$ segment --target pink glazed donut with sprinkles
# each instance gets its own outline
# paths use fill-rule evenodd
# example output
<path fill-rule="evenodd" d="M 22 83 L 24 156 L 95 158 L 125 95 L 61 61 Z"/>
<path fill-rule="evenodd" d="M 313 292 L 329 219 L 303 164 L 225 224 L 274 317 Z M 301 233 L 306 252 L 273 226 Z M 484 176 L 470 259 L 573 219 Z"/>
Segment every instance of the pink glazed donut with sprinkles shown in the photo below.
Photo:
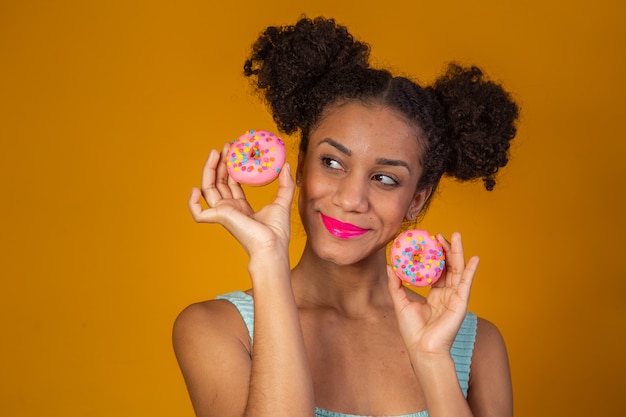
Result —
<path fill-rule="evenodd" d="M 390 255 L 392 267 L 398 277 L 405 282 L 416 287 L 422 287 L 434 284 L 438 280 L 442 273 L 445 266 L 445 256 L 443 247 L 436 237 L 424 230 L 408 230 L 400 235 L 394 242 L 391 248 Z"/>
<path fill-rule="evenodd" d="M 276 179 L 285 161 L 286 155 L 285 145 L 281 138 L 271 132 L 263 130 L 250 130 L 233 140 L 228 151 L 228 156 L 226 160 L 227 170 L 230 176 L 239 183 L 256 186 L 266 185 Z"/>

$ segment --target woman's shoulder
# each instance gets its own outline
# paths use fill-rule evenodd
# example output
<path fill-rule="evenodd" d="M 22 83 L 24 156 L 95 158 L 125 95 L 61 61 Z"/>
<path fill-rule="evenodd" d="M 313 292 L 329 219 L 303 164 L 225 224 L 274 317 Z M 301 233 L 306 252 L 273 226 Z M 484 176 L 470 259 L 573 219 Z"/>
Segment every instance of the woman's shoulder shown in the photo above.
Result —
<path fill-rule="evenodd" d="M 183 309 L 175 320 L 172 337 L 175 355 L 184 376 L 195 410 L 212 410 L 213 415 L 242 415 L 248 391 L 237 388 L 248 386 L 251 365 L 251 349 L 247 330 L 236 307 L 227 300 L 216 299 L 192 304 Z M 207 396 L 207 391 L 214 394 Z"/>
<path fill-rule="evenodd" d="M 476 322 L 476 345 L 480 348 L 504 348 L 504 339 L 498 327 L 494 323 L 487 319 L 482 317 L 477 317 Z"/>
<path fill-rule="evenodd" d="M 210 327 L 222 323 L 224 319 L 228 319 L 233 312 L 232 308 L 226 300 L 220 299 L 212 299 L 193 303 L 185 307 L 178 315 L 175 322 L 175 326 L 182 325 L 199 325 L 203 328 L 207 326 Z"/>
<path fill-rule="evenodd" d="M 495 406 L 501 415 L 511 415 L 512 396 L 511 377 L 508 356 L 504 339 L 501 332 L 495 324 L 484 318 L 478 316 L 475 346 L 471 362 L 469 400 L 473 406 L 482 409 L 490 409 Z M 493 398 L 499 398 L 498 402 L 494 403 Z"/>
<path fill-rule="evenodd" d="M 495 324 L 489 320 L 482 317 L 478 317 L 477 322 L 475 346 L 472 361 L 472 372 L 474 375 L 488 373 L 491 371 L 497 371 L 504 374 L 508 374 L 509 370 L 508 368 L 509 364 L 507 351 L 503 335 Z"/>
<path fill-rule="evenodd" d="M 218 343 L 222 340 L 225 344 L 230 340 L 240 343 L 249 349 L 250 343 L 248 331 L 242 319 L 240 311 L 227 296 L 218 298 L 190 304 L 181 311 L 174 322 L 173 334 L 174 344 L 205 343 Z M 237 292 L 240 298 L 249 297 L 245 292 Z"/>

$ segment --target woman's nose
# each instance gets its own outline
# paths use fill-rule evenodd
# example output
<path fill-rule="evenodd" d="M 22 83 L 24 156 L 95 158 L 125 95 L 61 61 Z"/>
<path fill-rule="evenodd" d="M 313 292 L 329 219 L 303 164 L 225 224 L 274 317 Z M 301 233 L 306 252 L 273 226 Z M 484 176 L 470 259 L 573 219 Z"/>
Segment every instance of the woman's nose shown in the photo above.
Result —
<path fill-rule="evenodd" d="M 369 205 L 368 196 L 368 182 L 356 174 L 351 174 L 337 181 L 337 187 L 333 195 L 332 202 L 347 212 L 363 212 L 367 211 Z"/>

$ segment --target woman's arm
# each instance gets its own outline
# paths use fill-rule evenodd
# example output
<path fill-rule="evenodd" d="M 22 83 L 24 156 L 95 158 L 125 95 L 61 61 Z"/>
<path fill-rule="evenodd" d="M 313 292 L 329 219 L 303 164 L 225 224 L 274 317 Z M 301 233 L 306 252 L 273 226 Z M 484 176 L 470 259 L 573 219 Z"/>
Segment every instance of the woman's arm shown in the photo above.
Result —
<path fill-rule="evenodd" d="M 266 265 L 270 262 L 276 262 L 276 254 L 269 253 L 251 260 L 249 268 L 253 279 L 255 325 L 254 330 L 254 343 L 248 404 L 245 416 L 314 416 L 313 384 L 298 314 L 290 279 L 285 279 L 275 282 L 277 278 Z M 281 275 L 289 277 L 290 271 L 286 267 Z"/>
<path fill-rule="evenodd" d="M 478 323 L 476 340 L 471 365 L 468 395 L 468 401 L 475 416 L 484 416 L 511 417 L 513 413 L 513 398 L 511 377 L 508 357 L 506 347 L 502 335 L 496 326 L 487 320 L 479 318 Z"/>
<path fill-rule="evenodd" d="M 180 316 L 174 330 L 174 344 L 198 416 L 313 416 L 314 410 L 312 382 L 296 305 L 291 286 L 289 258 L 290 220 L 291 204 L 295 187 L 287 163 L 280 174 L 277 195 L 274 202 L 253 213 L 241 187 L 228 176 L 225 163 L 228 147 L 224 146 L 222 154 L 212 151 L 203 171 L 202 195 L 210 208 L 204 209 L 200 205 L 201 191 L 195 188 L 188 204 L 196 222 L 221 224 L 234 236 L 250 256 L 248 268 L 252 282 L 255 302 L 254 344 L 251 354 L 242 348 L 241 335 L 232 326 L 232 320 L 223 320 L 226 313 L 208 307 L 203 312 L 194 307 Z"/>
<path fill-rule="evenodd" d="M 247 330 L 238 312 L 227 300 L 213 300 L 191 305 L 180 313 L 174 325 L 173 336 L 174 350 L 188 390 L 197 417 L 221 416 L 228 417 L 243 417 L 247 401 L 251 362 Z"/>
<path fill-rule="evenodd" d="M 479 318 L 476 339 L 472 358 L 467 402 L 463 400 L 452 358 L 446 355 L 438 356 L 420 356 L 413 363 L 428 404 L 429 415 L 489 417 L 511 417 L 513 413 L 513 402 L 511 378 L 507 353 L 503 338 L 497 328 L 489 321 Z"/>
<path fill-rule="evenodd" d="M 181 313 L 175 322 L 173 336 L 174 349 L 187 386 L 196 415 L 202 417 L 277 416 L 312 416 L 314 412 L 313 387 L 296 307 L 290 285 L 276 285 L 272 282 L 277 276 L 273 267 L 263 268 L 263 263 L 250 262 L 251 270 L 268 272 L 253 273 L 255 305 L 254 347 L 250 346 L 247 330 L 236 309 L 225 300 L 211 301 L 190 306 Z M 273 260 L 277 257 L 268 257 L 263 258 Z"/>
<path fill-rule="evenodd" d="M 466 265 L 465 261 L 460 234 L 454 233 L 451 238 L 451 242 L 447 242 L 442 236 L 437 236 L 446 251 L 446 274 L 433 285 L 426 301 L 412 301 L 407 295 L 406 289 L 388 266 L 389 288 L 400 330 L 409 353 L 412 366 L 424 394 L 428 411 L 431 417 L 468 417 L 474 415 L 460 388 L 453 359 L 450 353 L 453 342 L 466 315 L 472 281 L 478 264 L 478 257 L 472 257 Z"/>

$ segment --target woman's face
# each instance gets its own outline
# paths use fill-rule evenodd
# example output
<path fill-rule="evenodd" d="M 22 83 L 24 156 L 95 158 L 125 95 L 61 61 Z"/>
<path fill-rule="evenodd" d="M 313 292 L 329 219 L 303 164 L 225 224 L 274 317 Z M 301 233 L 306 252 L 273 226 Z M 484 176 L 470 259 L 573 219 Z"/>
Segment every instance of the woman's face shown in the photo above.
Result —
<path fill-rule="evenodd" d="M 301 217 L 311 246 L 320 257 L 341 264 L 353 264 L 382 249 L 393 239 L 407 215 L 416 214 L 421 208 L 429 191 L 416 193 L 417 184 L 422 172 L 420 160 L 421 152 L 416 130 L 395 111 L 380 105 L 365 105 L 359 102 L 348 102 L 329 109 L 318 126 L 311 131 L 306 155 L 301 155 L 297 174 L 301 186 L 298 203 Z"/>

